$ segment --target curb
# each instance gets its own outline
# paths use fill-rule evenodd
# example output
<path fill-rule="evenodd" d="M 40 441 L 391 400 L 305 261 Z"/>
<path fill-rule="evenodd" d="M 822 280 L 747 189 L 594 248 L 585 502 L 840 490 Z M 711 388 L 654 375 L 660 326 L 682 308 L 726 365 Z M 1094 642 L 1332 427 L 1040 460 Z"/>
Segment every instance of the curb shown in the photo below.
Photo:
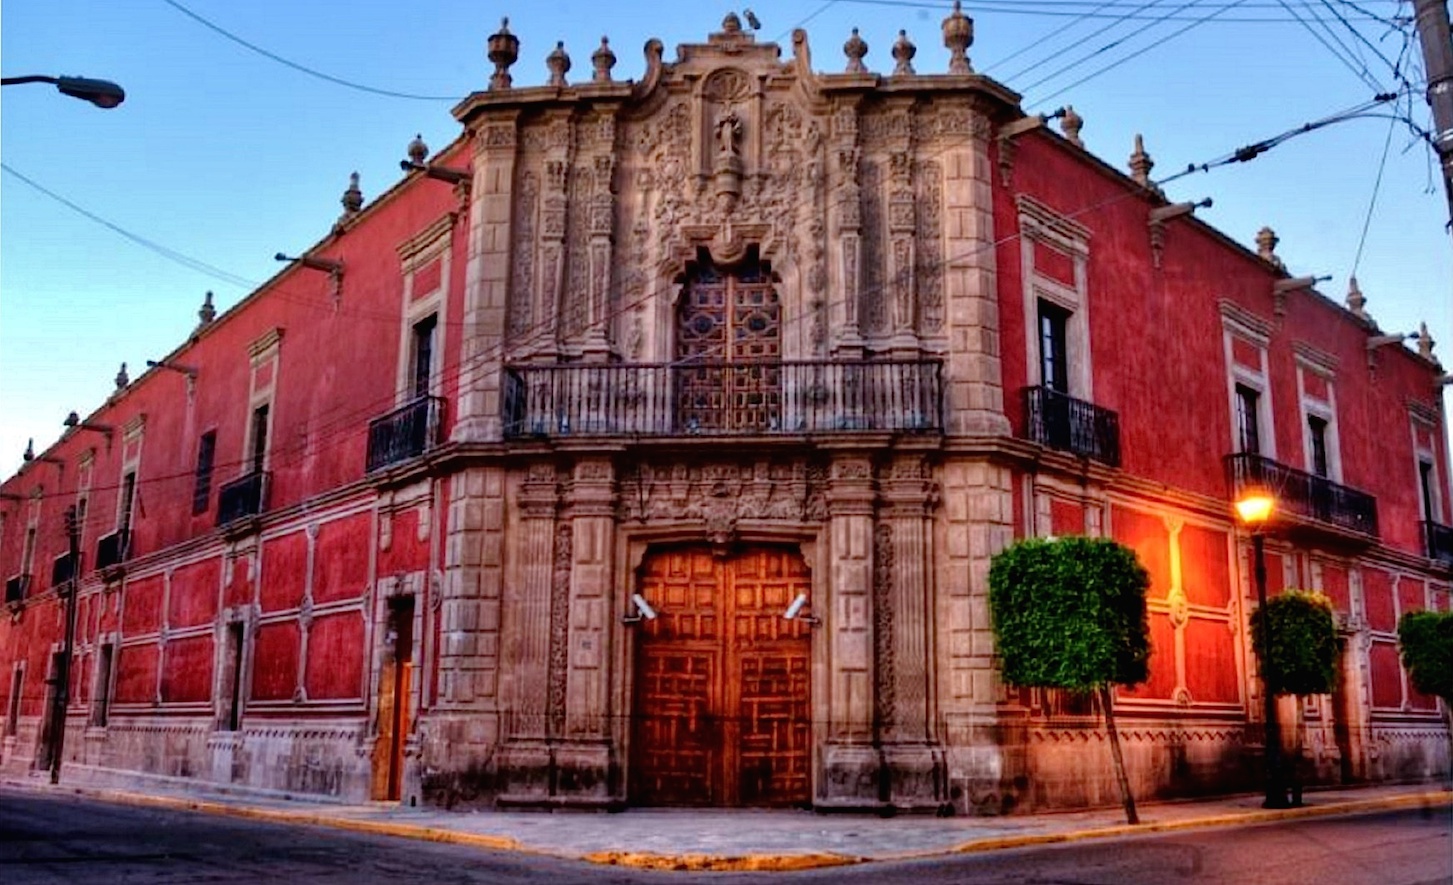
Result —
<path fill-rule="evenodd" d="M 525 846 L 515 838 L 397 822 L 350 818 L 322 812 L 281 810 L 214 801 L 80 787 L 61 787 L 58 791 L 117 804 L 186 811 L 265 822 L 308 825 L 352 832 L 466 846 L 603 865 L 658 871 L 785 872 L 890 861 L 922 860 L 938 857 L 1198 829 L 1209 829 L 1414 807 L 1453 807 L 1453 791 L 1443 790 L 1363 800 L 1347 800 L 1287 809 L 1259 809 L 1178 820 L 1104 826 L 1058 833 L 1042 833 L 981 838 L 938 849 L 866 857 L 831 853 L 718 855 L 700 854 L 672 855 L 622 851 L 603 851 L 580 855 Z M 33 785 L 8 781 L 3 785 L 40 793 Z"/>

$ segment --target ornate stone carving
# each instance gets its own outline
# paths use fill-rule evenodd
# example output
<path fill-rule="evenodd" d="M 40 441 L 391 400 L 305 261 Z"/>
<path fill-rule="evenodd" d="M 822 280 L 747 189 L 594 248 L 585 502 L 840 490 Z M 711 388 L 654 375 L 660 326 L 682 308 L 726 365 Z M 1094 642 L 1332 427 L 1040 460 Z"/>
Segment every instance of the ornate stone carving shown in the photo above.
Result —
<path fill-rule="evenodd" d="M 539 181 L 534 172 L 527 172 L 522 176 L 515 204 L 515 216 L 512 234 L 515 240 L 512 258 L 508 330 L 511 337 L 517 340 L 529 334 L 535 315 L 536 287 L 535 262 L 536 222 L 539 206 Z M 542 300 L 541 311 L 548 310 L 550 305 Z"/>
<path fill-rule="evenodd" d="M 656 467 L 646 464 L 621 480 L 617 502 L 619 518 L 641 521 L 701 521 L 715 543 L 729 543 L 741 520 L 818 521 L 825 516 L 821 489 L 825 476 L 805 460 L 785 462 L 764 460 L 694 464 L 677 463 L 668 467 Z"/>
<path fill-rule="evenodd" d="M 921 162 L 916 176 L 917 192 L 917 231 L 916 256 L 920 330 L 927 335 L 942 332 L 944 317 L 943 286 L 942 188 L 942 165 L 936 159 Z"/>
<path fill-rule="evenodd" d="M 890 729 L 895 719 L 895 695 L 896 691 L 894 646 L 893 642 L 894 612 L 891 598 L 894 581 L 894 533 L 891 525 L 880 522 L 874 527 L 872 596 L 873 604 L 875 677 L 874 686 L 876 713 L 878 719 Z"/>
<path fill-rule="evenodd" d="M 487 57 L 495 66 L 495 70 L 490 80 L 489 90 L 511 88 L 512 78 L 508 68 L 518 59 L 519 39 L 509 31 L 507 17 L 502 19 L 501 29 L 489 38 Z"/>
<path fill-rule="evenodd" d="M 607 36 L 602 36 L 600 45 L 591 56 L 594 71 L 592 78 L 594 82 L 611 82 L 611 71 L 617 60 L 615 54 L 610 48 Z"/>
<path fill-rule="evenodd" d="M 571 565 L 573 560 L 573 525 L 568 521 L 561 521 L 555 531 L 549 611 L 549 647 L 547 661 L 547 691 L 546 706 L 548 735 L 557 736 L 563 733 L 568 669 L 568 608 L 570 588 Z"/>
<path fill-rule="evenodd" d="M 556 48 L 546 57 L 546 66 L 550 73 L 547 84 L 556 87 L 564 87 L 568 85 L 566 75 L 571 68 L 571 61 L 562 41 L 557 41 Z"/>
<path fill-rule="evenodd" d="M 881 334 L 887 331 L 887 300 L 885 296 L 884 253 L 883 235 L 885 224 L 883 200 L 883 185 L 880 165 L 865 160 L 861 165 L 862 197 L 862 210 L 860 318 L 861 329 L 866 334 Z"/>
<path fill-rule="evenodd" d="M 735 68 L 722 68 L 709 75 L 702 85 L 702 96 L 709 101 L 727 103 L 741 101 L 747 98 L 751 91 L 751 80 L 747 73 Z"/>
<path fill-rule="evenodd" d="M 567 282 L 563 289 L 560 316 L 562 337 L 566 339 L 576 338 L 586 331 L 590 282 L 589 222 L 587 197 L 591 188 L 591 172 L 587 169 L 576 167 L 570 170 L 568 192 L 566 251 Z"/>
<path fill-rule="evenodd" d="M 943 43 L 950 51 L 949 74 L 972 74 L 972 68 L 966 53 L 967 48 L 972 44 L 974 36 L 972 19 L 964 15 L 961 8 L 960 0 L 954 0 L 951 14 L 942 21 Z"/>

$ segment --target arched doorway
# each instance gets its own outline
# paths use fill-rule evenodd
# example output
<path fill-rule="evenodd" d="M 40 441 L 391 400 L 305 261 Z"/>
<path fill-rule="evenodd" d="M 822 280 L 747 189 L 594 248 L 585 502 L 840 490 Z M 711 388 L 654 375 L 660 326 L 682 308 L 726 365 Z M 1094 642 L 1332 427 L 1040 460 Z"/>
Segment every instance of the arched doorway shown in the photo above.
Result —
<path fill-rule="evenodd" d="M 754 547 L 724 558 L 703 545 L 663 550 L 650 555 L 642 566 L 639 591 L 657 611 L 656 619 L 640 621 L 636 657 L 629 800 L 638 805 L 750 806 L 800 806 L 810 801 L 811 722 L 810 718 L 811 626 L 802 619 L 786 620 L 782 614 L 799 594 L 810 594 L 810 575 L 799 552 L 785 547 Z"/>
<path fill-rule="evenodd" d="M 727 431 L 743 432 L 776 430 L 782 418 L 781 307 L 769 267 L 759 259 L 754 246 L 739 265 L 726 269 L 716 266 L 705 253 L 687 267 L 676 326 L 677 394 L 677 419 L 679 427 L 694 432 Z"/>

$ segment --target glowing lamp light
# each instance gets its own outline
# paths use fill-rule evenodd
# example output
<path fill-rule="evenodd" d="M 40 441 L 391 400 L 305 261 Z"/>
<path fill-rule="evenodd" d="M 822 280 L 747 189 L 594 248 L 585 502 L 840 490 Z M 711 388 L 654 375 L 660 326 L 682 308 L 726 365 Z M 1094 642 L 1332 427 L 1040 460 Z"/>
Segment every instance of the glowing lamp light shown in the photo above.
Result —
<path fill-rule="evenodd" d="M 1275 506 L 1275 499 L 1269 494 L 1262 492 L 1253 492 L 1237 500 L 1234 505 L 1238 515 L 1243 522 L 1249 525 L 1256 526 L 1263 524 L 1270 518 Z"/>

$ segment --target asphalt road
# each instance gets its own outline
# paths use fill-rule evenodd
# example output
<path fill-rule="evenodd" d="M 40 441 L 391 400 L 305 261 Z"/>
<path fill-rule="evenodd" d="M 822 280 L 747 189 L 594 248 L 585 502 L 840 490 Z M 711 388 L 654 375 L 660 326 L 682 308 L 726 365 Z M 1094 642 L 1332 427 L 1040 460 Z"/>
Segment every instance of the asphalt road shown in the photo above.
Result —
<path fill-rule="evenodd" d="M 878 885 L 946 885 L 950 883 L 1013 883 L 1017 885 L 1163 885 L 1169 883 L 1392 885 L 1445 885 L 1453 880 L 1453 817 L 1448 810 L 1395 812 L 1233 829 L 1199 831 L 901 863 L 770 874 L 696 874 L 624 870 L 525 855 L 173 811 L 115 805 L 79 798 L 0 791 L 0 883 L 118 883 L 319 883 L 660 883 L 709 880 L 715 883 L 858 883 Z"/>

